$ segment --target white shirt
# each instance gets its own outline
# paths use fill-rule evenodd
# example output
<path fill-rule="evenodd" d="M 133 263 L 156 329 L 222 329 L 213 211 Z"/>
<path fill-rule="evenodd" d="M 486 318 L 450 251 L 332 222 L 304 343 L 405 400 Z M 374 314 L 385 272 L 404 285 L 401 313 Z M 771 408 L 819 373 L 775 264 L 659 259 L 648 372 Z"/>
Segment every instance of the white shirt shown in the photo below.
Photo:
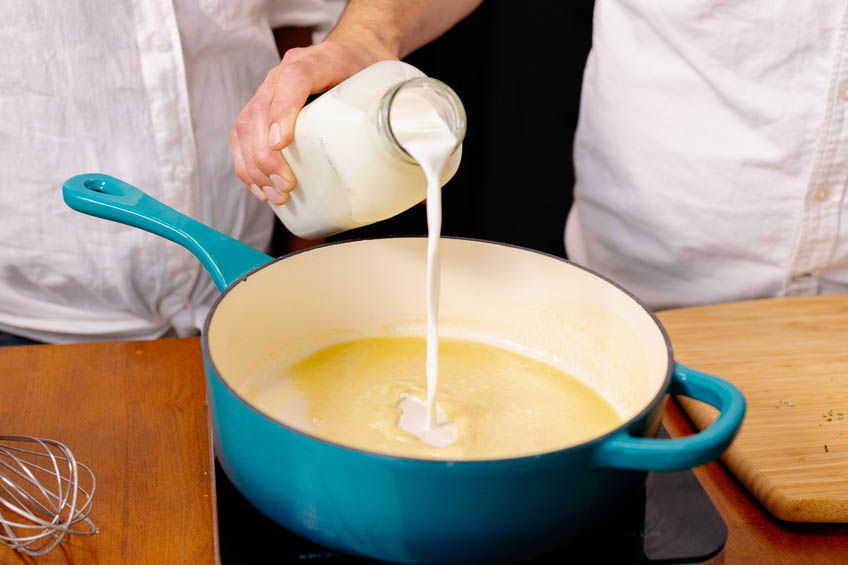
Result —
<path fill-rule="evenodd" d="M 752 298 L 848 291 L 848 56 L 848 1 L 824 0 L 812 4 L 795 0 L 696 1 L 597 0 L 595 8 L 593 46 L 586 66 L 574 155 L 576 172 L 575 202 L 568 219 L 565 238 L 569 257 L 615 280 L 654 307 L 660 308 Z"/>
<path fill-rule="evenodd" d="M 183 336 L 199 328 L 217 292 L 198 260 L 180 246 L 143 231 L 74 212 L 62 202 L 61 184 L 72 175 L 96 171 L 117 176 L 183 213 L 259 249 L 267 248 L 274 220 L 271 210 L 251 196 L 234 174 L 227 134 L 240 110 L 279 59 L 270 25 L 307 25 L 323 23 L 328 17 L 320 0 L 93 0 L 87 1 L 23 0 L 6 3 L 0 34 L 0 204 L 0 330 L 51 342 L 154 338 L 172 331 Z"/>

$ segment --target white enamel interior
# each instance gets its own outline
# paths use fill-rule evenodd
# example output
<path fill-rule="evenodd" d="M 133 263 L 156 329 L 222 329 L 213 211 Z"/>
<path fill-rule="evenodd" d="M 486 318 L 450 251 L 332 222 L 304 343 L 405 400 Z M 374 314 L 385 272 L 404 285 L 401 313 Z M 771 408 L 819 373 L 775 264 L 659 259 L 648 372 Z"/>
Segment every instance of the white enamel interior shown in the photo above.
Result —
<path fill-rule="evenodd" d="M 497 244 L 443 238 L 441 245 L 442 269 L 440 335 L 474 340 L 508 348 L 548 363 L 589 384 L 616 408 L 625 421 L 639 414 L 664 388 L 670 357 L 665 337 L 657 322 L 642 306 L 614 285 L 574 265 L 538 253 Z M 215 308 L 207 332 L 209 351 L 219 376 L 237 392 L 316 350 L 338 342 L 359 337 L 394 335 L 426 335 L 425 278 L 426 238 L 399 238 L 356 241 L 313 249 L 268 265 L 232 287 Z"/>

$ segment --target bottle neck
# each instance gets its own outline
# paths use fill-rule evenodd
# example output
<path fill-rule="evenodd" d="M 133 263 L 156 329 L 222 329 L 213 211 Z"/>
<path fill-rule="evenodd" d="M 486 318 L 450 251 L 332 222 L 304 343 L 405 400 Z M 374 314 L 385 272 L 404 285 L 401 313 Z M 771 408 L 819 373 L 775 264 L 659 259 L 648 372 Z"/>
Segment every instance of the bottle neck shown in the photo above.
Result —
<path fill-rule="evenodd" d="M 380 137 L 387 149 L 395 156 L 409 163 L 416 163 L 398 140 L 392 128 L 392 111 L 396 108 L 398 101 L 406 96 L 415 96 L 426 102 L 444 122 L 454 135 L 457 141 L 452 153 L 456 151 L 462 144 L 466 130 L 466 116 L 464 106 L 456 93 L 447 85 L 439 80 L 427 77 L 418 77 L 400 82 L 389 89 L 380 100 L 377 113 L 377 126 Z"/>

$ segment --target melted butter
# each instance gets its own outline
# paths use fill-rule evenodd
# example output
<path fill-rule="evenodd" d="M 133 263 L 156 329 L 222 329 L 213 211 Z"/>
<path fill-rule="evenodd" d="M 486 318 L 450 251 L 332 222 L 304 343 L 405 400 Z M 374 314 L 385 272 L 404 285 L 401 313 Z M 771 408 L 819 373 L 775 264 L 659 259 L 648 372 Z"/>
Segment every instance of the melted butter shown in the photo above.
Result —
<path fill-rule="evenodd" d="M 430 446 L 396 426 L 402 410 L 397 406 L 402 395 L 410 395 L 426 402 L 427 390 L 425 375 L 426 340 L 418 337 L 380 337 L 354 340 L 327 347 L 296 363 L 278 377 L 251 392 L 247 398 L 263 411 L 283 422 L 326 440 L 365 450 L 400 456 L 448 459 L 483 459 L 513 457 L 560 449 L 600 435 L 620 425 L 622 421 L 612 406 L 590 387 L 553 367 L 505 349 L 463 340 L 440 339 L 440 352 L 438 407 L 457 428 L 457 441 L 443 448 Z"/>

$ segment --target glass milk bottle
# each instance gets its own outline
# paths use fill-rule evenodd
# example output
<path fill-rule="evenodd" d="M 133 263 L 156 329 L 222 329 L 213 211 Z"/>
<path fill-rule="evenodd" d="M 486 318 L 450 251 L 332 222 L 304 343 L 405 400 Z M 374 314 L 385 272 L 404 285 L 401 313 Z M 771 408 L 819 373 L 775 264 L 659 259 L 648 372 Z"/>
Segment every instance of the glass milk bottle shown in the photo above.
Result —
<path fill-rule="evenodd" d="M 442 186 L 453 176 L 459 165 L 466 124 L 464 107 L 455 92 L 442 82 L 428 77 L 411 65 L 398 61 L 381 61 L 364 69 L 315 99 L 301 110 L 296 122 L 294 141 L 282 151 L 297 179 L 297 185 L 284 206 L 271 205 L 278 217 L 293 234 L 306 239 L 316 239 L 392 217 L 425 199 L 427 184 L 423 171 L 398 142 L 398 138 L 409 139 L 415 132 L 394 130 L 437 119 L 452 131 L 458 141 L 441 177 Z M 400 122 L 392 116 L 404 116 Z"/>

